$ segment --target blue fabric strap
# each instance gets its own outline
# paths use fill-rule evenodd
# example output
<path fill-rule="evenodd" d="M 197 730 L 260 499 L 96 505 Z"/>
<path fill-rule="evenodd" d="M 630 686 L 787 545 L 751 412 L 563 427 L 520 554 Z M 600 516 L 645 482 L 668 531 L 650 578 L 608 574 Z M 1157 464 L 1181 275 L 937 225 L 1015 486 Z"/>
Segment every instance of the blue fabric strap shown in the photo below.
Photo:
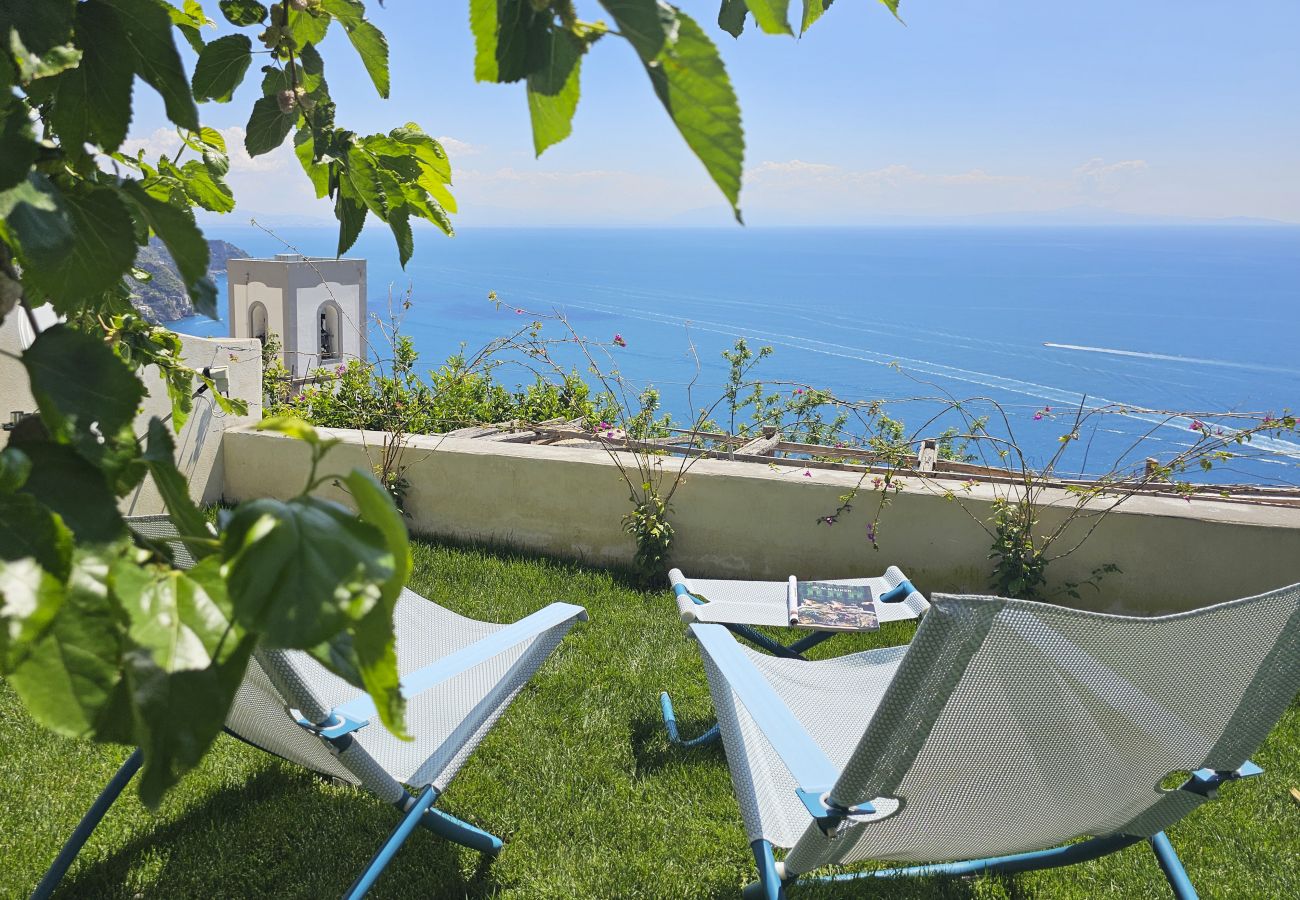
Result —
<path fill-rule="evenodd" d="M 909 580 L 904 579 L 899 585 L 883 593 L 879 598 L 880 602 L 887 603 L 901 602 L 916 591 L 916 590 Z"/>
<path fill-rule="evenodd" d="M 422 693 L 553 627 L 573 618 L 585 617 L 585 610 L 580 606 L 556 602 L 468 646 L 453 652 L 429 665 L 401 678 L 400 689 L 403 697 L 409 699 Z M 377 709 L 369 695 L 364 693 L 332 710 L 336 715 L 355 720 L 369 720 L 377 717 Z"/>

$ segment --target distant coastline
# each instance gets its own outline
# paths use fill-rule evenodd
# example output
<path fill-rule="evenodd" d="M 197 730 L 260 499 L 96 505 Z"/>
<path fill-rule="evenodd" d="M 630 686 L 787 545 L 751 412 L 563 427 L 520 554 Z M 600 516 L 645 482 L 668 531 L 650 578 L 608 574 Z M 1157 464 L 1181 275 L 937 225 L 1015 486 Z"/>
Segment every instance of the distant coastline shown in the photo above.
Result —
<path fill-rule="evenodd" d="M 148 281 L 126 280 L 133 305 L 149 320 L 156 323 L 172 323 L 193 316 L 195 311 L 175 264 L 164 245 L 155 236 L 137 255 L 136 266 L 150 276 Z M 227 259 L 249 257 L 248 252 L 227 241 L 216 239 L 208 241 L 210 253 L 208 277 L 225 278 Z"/>

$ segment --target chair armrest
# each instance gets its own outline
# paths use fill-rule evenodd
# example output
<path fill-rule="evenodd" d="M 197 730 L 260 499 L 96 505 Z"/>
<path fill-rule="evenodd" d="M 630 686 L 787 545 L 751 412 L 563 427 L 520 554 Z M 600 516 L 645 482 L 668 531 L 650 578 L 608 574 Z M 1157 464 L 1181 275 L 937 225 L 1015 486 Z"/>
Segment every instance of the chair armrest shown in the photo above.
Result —
<path fill-rule="evenodd" d="M 587 620 L 587 613 L 583 607 L 571 604 L 556 602 L 515 622 L 468 646 L 453 652 L 422 668 L 403 676 L 400 683 L 401 695 L 407 699 L 418 695 L 529 639 L 569 620 Z M 372 719 L 378 715 L 373 700 L 364 693 L 334 708 L 333 713 L 357 720 Z"/>
<path fill-rule="evenodd" d="M 841 773 L 807 732 L 785 703 L 747 657 L 729 631 L 721 625 L 696 623 L 690 627 L 691 632 L 772 746 L 801 789 L 819 794 L 829 790 Z"/>

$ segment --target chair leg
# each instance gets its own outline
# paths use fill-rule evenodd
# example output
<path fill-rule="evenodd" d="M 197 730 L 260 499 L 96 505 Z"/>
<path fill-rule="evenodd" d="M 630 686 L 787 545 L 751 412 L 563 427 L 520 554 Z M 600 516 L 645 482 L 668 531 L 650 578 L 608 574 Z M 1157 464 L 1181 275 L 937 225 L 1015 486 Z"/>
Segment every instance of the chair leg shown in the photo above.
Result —
<path fill-rule="evenodd" d="M 430 807 L 425 812 L 420 822 L 422 826 L 441 837 L 491 856 L 496 856 L 503 848 L 503 841 L 497 836 L 478 828 L 434 807 Z"/>
<path fill-rule="evenodd" d="M 751 846 L 759 872 L 759 880 L 746 886 L 741 893 L 744 900 L 785 900 L 784 884 L 778 872 L 771 843 L 761 839 L 752 842 Z"/>
<path fill-rule="evenodd" d="M 137 747 L 122 765 L 83 817 L 32 894 L 32 900 L 45 900 L 52 895 L 75 858 L 107 811 L 142 765 L 142 751 Z"/>
<path fill-rule="evenodd" d="M 698 737 L 687 740 L 681 738 L 677 725 L 675 714 L 671 700 L 667 692 L 662 692 L 660 696 L 661 710 L 664 723 L 670 742 L 678 746 L 689 748 L 708 745 L 714 743 L 720 739 L 720 729 L 716 723 Z"/>
<path fill-rule="evenodd" d="M 1147 839 L 1156 855 L 1157 860 L 1178 900 L 1197 900 L 1198 894 L 1193 885 L 1167 835 L 1162 831 Z"/>
<path fill-rule="evenodd" d="M 427 786 L 407 811 L 405 816 L 372 859 L 368 866 L 348 890 L 344 896 L 346 900 L 360 900 L 372 886 L 408 837 L 420 823 L 425 813 L 430 807 L 436 797 L 436 793 L 432 786 Z"/>

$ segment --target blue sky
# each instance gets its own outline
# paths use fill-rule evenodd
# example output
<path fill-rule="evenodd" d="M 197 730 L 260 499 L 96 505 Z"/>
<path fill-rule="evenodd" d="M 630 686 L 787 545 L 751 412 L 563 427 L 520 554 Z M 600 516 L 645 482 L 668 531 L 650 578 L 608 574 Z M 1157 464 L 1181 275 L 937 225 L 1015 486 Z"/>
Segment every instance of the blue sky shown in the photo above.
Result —
<path fill-rule="evenodd" d="M 843 224 L 1033 213 L 1087 207 L 1118 214 L 1185 217 L 1256 217 L 1300 222 L 1300 2 L 1265 0 L 1234 6 L 1207 0 L 1063 3 L 1019 0 L 902 2 L 903 26 L 872 0 L 841 0 L 801 40 L 760 34 L 751 23 L 738 42 L 715 27 L 717 2 L 682 2 L 719 44 L 741 102 L 748 147 L 742 205 L 750 224 Z M 327 74 L 341 123 L 362 132 L 383 131 L 409 120 L 446 139 L 455 171 L 460 224 L 726 224 L 727 206 L 659 107 L 632 49 L 617 38 L 606 38 L 586 57 L 573 137 L 534 160 L 522 87 L 474 83 L 467 4 L 389 0 L 387 9 L 370 0 L 370 16 L 389 36 L 394 87 L 390 101 L 379 100 L 339 28 L 326 41 Z M 235 158 L 231 178 L 240 207 L 230 218 L 290 223 L 330 219 L 328 206 L 313 199 L 291 154 L 283 151 L 255 160 Z M 156 96 L 139 84 L 133 143 L 156 149 L 172 145 Z M 201 106 L 203 121 L 238 139 L 260 79 L 252 72 L 233 103 Z M 579 0 L 580 15 L 601 18 L 597 4 Z"/>

